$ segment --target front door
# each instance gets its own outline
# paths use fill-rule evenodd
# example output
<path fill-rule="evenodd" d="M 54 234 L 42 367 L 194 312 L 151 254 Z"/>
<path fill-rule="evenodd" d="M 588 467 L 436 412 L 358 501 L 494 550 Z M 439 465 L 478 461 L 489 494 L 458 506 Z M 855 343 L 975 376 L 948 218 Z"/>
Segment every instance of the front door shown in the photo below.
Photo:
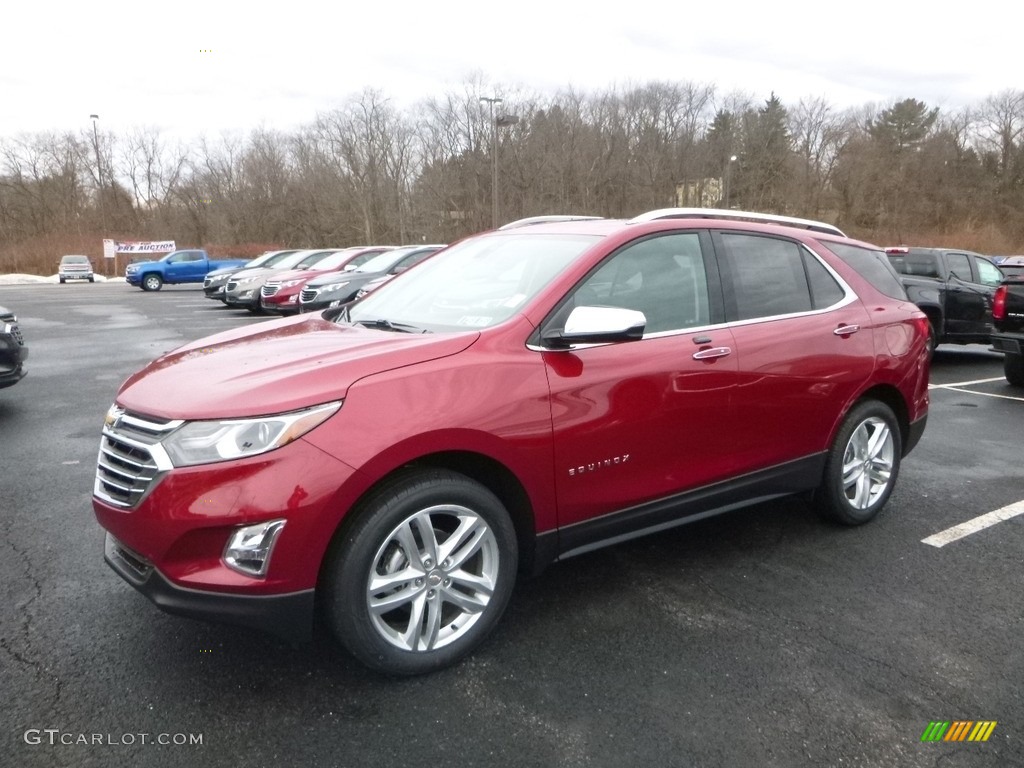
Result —
<path fill-rule="evenodd" d="M 732 474 L 732 402 L 736 365 L 731 332 L 720 324 L 721 302 L 716 269 L 706 261 L 700 233 L 686 232 L 651 237 L 629 244 L 615 253 L 573 291 L 568 303 L 577 306 L 613 306 L 643 311 L 648 322 L 642 340 L 543 353 L 550 387 L 560 528 L 569 526 L 714 482 Z"/>

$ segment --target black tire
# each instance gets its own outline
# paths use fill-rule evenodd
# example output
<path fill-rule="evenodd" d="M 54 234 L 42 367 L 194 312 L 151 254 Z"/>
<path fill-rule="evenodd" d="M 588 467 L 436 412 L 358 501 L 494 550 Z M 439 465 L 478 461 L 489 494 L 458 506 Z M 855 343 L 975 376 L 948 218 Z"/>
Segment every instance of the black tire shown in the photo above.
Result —
<path fill-rule="evenodd" d="M 61 284 L 65 284 L 66 281 L 65 278 L 61 277 L 60 279 L 59 277 L 59 283 Z"/>
<path fill-rule="evenodd" d="M 94 277 L 92 276 L 91 275 L 88 279 L 88 280 L 90 283 L 94 283 L 95 281 Z"/>
<path fill-rule="evenodd" d="M 1016 354 L 1012 354 L 1006 353 L 1003 360 L 1004 374 L 1008 383 L 1014 386 L 1024 387 L 1024 356 Z"/>
<path fill-rule="evenodd" d="M 372 494 L 354 511 L 355 518 L 341 529 L 331 547 L 321 575 L 321 604 L 326 622 L 342 645 L 365 665 L 387 674 L 407 676 L 437 671 L 456 662 L 480 644 L 499 621 L 512 592 L 518 566 L 517 538 L 509 516 L 499 499 L 484 486 L 460 474 L 445 469 L 402 471 Z M 457 543 L 449 539 L 458 525 L 462 532 Z M 381 585 L 370 591 L 371 577 L 381 580 Z M 377 612 L 370 609 L 371 598 L 382 606 Z"/>
<path fill-rule="evenodd" d="M 163 280 L 159 275 L 154 273 L 144 275 L 140 284 L 144 291 L 158 291 L 162 288 Z"/>
<path fill-rule="evenodd" d="M 816 502 L 825 516 L 845 525 L 860 525 L 872 520 L 888 500 L 897 480 L 902 454 L 902 440 L 897 421 L 891 409 L 881 401 L 867 400 L 855 405 L 847 415 L 828 454 L 822 483 L 816 494 Z"/>

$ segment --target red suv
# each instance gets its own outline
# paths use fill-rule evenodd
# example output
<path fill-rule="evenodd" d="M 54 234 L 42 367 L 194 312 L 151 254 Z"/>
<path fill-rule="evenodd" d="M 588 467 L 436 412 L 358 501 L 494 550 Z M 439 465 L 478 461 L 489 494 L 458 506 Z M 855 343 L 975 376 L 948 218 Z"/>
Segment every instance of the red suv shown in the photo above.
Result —
<path fill-rule="evenodd" d="M 208 337 L 170 352 L 124 382 L 105 421 L 95 483 L 94 510 L 107 535 L 105 558 L 118 573 L 166 611 L 266 629 L 292 639 L 310 636 L 315 611 L 356 658 L 390 674 L 413 674 L 439 669 L 467 654 L 492 630 L 507 605 L 517 573 L 616 542 L 768 499 L 811 490 L 819 510 L 847 526 L 865 523 L 878 513 L 894 489 L 901 461 L 924 432 L 928 402 L 928 322 L 907 296 L 881 248 L 849 239 L 829 224 L 759 214 L 669 209 L 624 220 L 562 220 L 503 228 L 465 239 L 397 277 L 330 320 L 330 312 L 285 319 Z"/>

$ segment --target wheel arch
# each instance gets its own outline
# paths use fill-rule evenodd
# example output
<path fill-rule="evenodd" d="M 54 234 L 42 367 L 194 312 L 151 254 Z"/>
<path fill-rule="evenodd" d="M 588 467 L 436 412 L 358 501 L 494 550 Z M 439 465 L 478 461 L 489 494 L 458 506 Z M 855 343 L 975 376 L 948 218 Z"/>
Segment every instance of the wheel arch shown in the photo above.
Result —
<path fill-rule="evenodd" d="M 470 451 L 461 450 L 426 454 L 395 467 L 366 488 L 349 508 L 330 536 L 319 567 L 318 583 L 322 582 L 324 571 L 330 559 L 330 552 L 337 541 L 343 539 L 345 530 L 365 513 L 367 502 L 398 478 L 418 470 L 444 469 L 459 473 L 482 485 L 497 497 L 508 513 L 515 531 L 519 554 L 519 572 L 532 572 L 538 569 L 538 551 L 534 509 L 525 487 L 516 475 L 506 466 L 492 457 Z"/>
<path fill-rule="evenodd" d="M 901 456 L 905 456 L 909 452 L 910 428 L 909 410 L 901 392 L 894 386 L 887 384 L 879 384 L 863 392 L 846 410 L 839 421 L 840 425 L 848 412 L 859 403 L 870 400 L 882 402 L 891 409 L 896 418 L 901 438 Z"/>

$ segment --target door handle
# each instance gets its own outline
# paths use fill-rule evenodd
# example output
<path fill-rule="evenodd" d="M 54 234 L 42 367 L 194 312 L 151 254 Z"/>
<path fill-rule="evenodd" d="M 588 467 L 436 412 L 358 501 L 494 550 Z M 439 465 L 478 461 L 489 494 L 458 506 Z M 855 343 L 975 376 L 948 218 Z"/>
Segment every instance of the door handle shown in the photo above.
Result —
<path fill-rule="evenodd" d="M 715 347 L 699 351 L 693 354 L 693 359 L 698 360 L 704 360 L 713 359 L 726 356 L 731 354 L 731 348 L 725 347 Z"/>
<path fill-rule="evenodd" d="M 848 336 L 860 330 L 860 326 L 855 324 L 851 325 L 844 325 L 837 328 L 832 332 L 838 336 Z"/>

